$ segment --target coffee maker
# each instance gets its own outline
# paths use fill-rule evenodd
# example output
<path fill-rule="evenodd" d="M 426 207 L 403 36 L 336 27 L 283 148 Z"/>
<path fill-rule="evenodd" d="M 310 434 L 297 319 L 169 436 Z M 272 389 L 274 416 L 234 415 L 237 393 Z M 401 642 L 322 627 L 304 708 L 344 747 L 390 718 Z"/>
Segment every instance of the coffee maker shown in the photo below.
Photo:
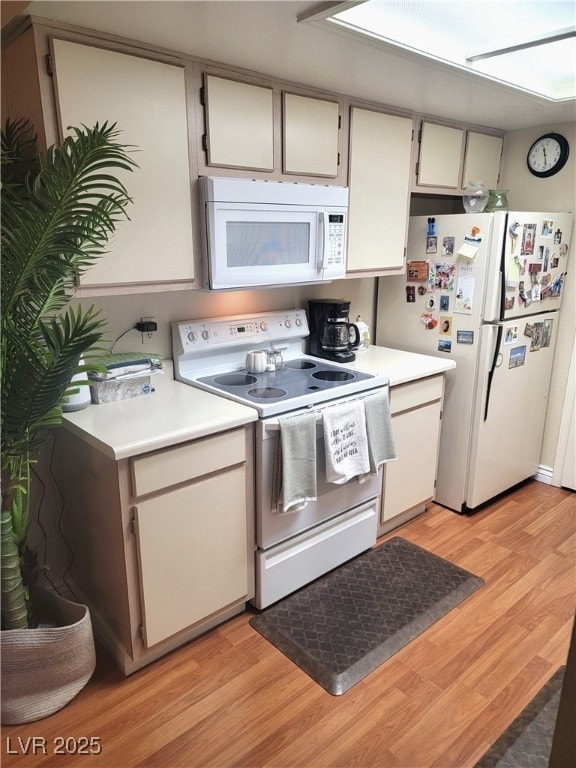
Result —
<path fill-rule="evenodd" d="M 355 357 L 353 350 L 358 348 L 360 341 L 360 334 L 356 325 L 349 323 L 349 316 L 350 302 L 339 299 L 320 299 L 308 301 L 308 320 L 310 333 L 308 343 L 308 351 L 310 355 L 342 363 L 354 361 Z"/>

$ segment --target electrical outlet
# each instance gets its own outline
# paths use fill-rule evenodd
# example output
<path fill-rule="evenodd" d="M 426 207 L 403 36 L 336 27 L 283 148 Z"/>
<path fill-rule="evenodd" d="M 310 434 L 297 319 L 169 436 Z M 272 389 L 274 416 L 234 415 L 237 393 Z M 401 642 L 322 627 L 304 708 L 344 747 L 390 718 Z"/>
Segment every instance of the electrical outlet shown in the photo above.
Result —
<path fill-rule="evenodd" d="M 155 343 L 155 338 L 157 331 L 151 332 L 144 332 L 141 334 L 142 338 L 142 345 L 147 346 Z M 146 316 L 141 318 L 141 322 L 147 322 L 151 321 L 156 322 L 155 316 Z"/>

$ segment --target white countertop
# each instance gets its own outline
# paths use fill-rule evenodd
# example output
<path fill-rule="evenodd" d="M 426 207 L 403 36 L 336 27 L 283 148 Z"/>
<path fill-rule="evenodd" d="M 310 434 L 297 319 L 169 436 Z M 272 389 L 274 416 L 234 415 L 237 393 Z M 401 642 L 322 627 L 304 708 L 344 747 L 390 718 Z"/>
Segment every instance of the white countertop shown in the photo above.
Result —
<path fill-rule="evenodd" d="M 439 357 L 415 353 L 384 347 L 370 346 L 368 350 L 356 353 L 356 360 L 346 366 L 370 373 L 382 373 L 389 377 L 390 387 L 430 376 L 443 373 L 457 366 L 455 362 L 451 357 Z"/>
<path fill-rule="evenodd" d="M 259 419 L 255 409 L 165 377 L 154 379 L 155 391 L 147 395 L 100 405 L 91 405 L 83 410 L 64 414 L 63 426 L 112 459 L 123 459 L 248 424 Z M 392 386 L 443 373 L 456 366 L 452 358 L 441 358 L 375 346 L 371 346 L 367 351 L 358 353 L 355 361 L 348 366 L 371 373 L 381 372 L 388 377 Z"/>
<path fill-rule="evenodd" d="M 111 403 L 89 406 L 83 410 L 64 414 L 63 425 L 72 432 L 111 458 L 118 460 L 166 447 L 244 425 L 257 420 L 259 415 L 254 409 L 185 384 L 171 380 L 158 384 L 153 393 Z"/>

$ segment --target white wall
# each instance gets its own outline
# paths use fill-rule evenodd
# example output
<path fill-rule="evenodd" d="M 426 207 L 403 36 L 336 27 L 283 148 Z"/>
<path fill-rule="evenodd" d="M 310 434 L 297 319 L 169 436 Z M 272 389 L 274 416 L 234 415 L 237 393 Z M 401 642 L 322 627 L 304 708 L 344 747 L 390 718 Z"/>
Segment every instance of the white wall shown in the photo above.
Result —
<path fill-rule="evenodd" d="M 557 125 L 547 125 L 508 133 L 505 138 L 501 179 L 501 187 L 510 190 L 509 202 L 512 209 L 534 211 L 567 211 L 576 212 L 576 122 Z M 576 250 L 575 233 L 573 229 L 567 279 L 564 290 L 557 340 L 541 462 L 544 467 L 553 468 L 557 459 L 562 460 L 561 456 L 556 455 L 576 329 Z M 526 154 L 534 140 L 543 134 L 552 131 L 561 133 L 568 139 L 571 153 L 567 164 L 558 174 L 546 179 L 539 179 L 531 175 L 526 166 Z"/>
<path fill-rule="evenodd" d="M 349 279 L 317 286 L 224 292 L 220 294 L 201 291 L 168 291 L 157 293 L 114 296 L 74 301 L 85 306 L 92 304 L 101 310 L 108 323 L 106 338 L 110 343 L 126 330 L 134 327 L 141 317 L 155 317 L 158 324 L 158 331 L 151 345 L 143 346 L 140 334 L 133 330 L 121 338 L 114 348 L 114 352 L 158 353 L 171 358 L 170 321 L 233 315 L 299 307 L 306 308 L 306 301 L 311 298 L 337 298 L 351 301 L 351 317 L 355 318 L 359 314 L 372 328 L 374 324 L 376 291 L 376 281 L 372 279 Z"/>

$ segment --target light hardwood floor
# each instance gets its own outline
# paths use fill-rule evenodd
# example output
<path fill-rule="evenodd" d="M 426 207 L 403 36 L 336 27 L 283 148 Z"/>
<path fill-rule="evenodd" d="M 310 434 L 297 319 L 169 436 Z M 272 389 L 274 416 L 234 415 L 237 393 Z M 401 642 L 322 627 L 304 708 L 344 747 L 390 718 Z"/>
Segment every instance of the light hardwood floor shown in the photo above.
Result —
<path fill-rule="evenodd" d="M 380 539 L 399 535 L 483 577 L 486 585 L 340 698 L 329 695 L 249 626 L 249 611 L 126 679 L 104 653 L 100 653 L 96 673 L 86 688 L 64 710 L 38 723 L 3 728 L 2 761 L 3 766 L 67 766 L 224 768 L 228 766 L 281 768 L 286 767 L 468 768 L 474 764 L 566 659 L 576 602 L 576 494 L 533 481 L 468 518 L 433 505 L 423 515 Z M 97 737 L 102 750 L 100 755 L 55 755 L 55 739 L 83 737 Z M 36 756 L 27 737 L 38 736 Z"/>

